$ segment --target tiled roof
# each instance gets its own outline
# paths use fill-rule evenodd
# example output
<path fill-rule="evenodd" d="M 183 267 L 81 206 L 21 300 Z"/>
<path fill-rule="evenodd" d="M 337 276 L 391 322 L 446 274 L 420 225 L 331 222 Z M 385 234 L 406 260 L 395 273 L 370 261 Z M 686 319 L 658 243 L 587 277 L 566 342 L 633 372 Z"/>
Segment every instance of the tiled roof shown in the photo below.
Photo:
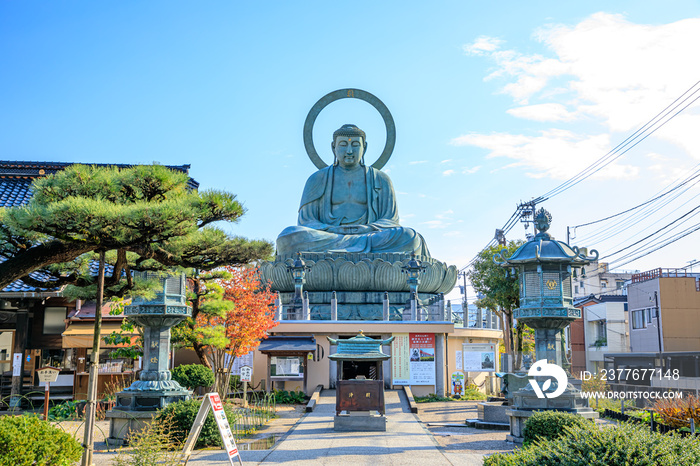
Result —
<path fill-rule="evenodd" d="M 0 207 L 9 207 L 22 205 L 28 202 L 32 194 L 30 188 L 32 180 L 27 178 L 19 178 L 5 177 L 0 174 Z"/>
<path fill-rule="evenodd" d="M 52 288 L 38 288 L 30 286 L 19 280 L 12 283 L 0 291 L 0 292 L 5 293 L 19 293 L 42 292 L 55 292 L 60 291 L 60 287 Z M 28 274 L 33 278 L 37 280 L 45 280 L 50 279 L 48 275 L 39 271 Z M 5 259 L 0 256 L 0 262 L 3 262 Z"/>
<path fill-rule="evenodd" d="M 75 163 L 57 162 L 0 161 L 0 207 L 12 207 L 26 204 L 32 196 L 31 184 L 34 179 L 52 174 L 62 170 Z M 41 289 L 29 286 L 18 280 L 0 291 L 0 293 L 35 292 L 49 292 L 58 291 L 58 288 L 48 289 Z M 122 168 L 128 168 L 135 165 L 129 164 L 88 164 L 90 165 L 106 167 L 111 166 Z M 166 167 L 178 171 L 189 173 L 190 165 L 172 166 L 166 165 Z M 189 177 L 188 186 L 193 189 L 198 189 L 199 183 Z M 46 279 L 46 275 L 39 272 L 33 272 L 30 276 L 40 279 Z M 91 271 L 97 272 L 97 264 L 91 264 Z M 106 270 L 107 274 L 111 273 L 110 266 Z M 4 259 L 0 258 L 0 262 Z"/>
<path fill-rule="evenodd" d="M 53 174 L 62 170 L 75 163 L 57 162 L 35 162 L 13 161 L 0 161 L 0 207 L 7 207 L 21 205 L 27 202 L 31 197 L 30 186 L 32 181 L 37 178 Z M 185 173 L 189 173 L 190 164 L 177 166 L 166 165 L 167 168 Z M 136 165 L 133 164 L 86 164 L 101 167 L 107 167 L 112 166 L 122 168 L 128 168 Z M 188 186 L 193 189 L 199 188 L 199 183 L 189 177 Z"/>

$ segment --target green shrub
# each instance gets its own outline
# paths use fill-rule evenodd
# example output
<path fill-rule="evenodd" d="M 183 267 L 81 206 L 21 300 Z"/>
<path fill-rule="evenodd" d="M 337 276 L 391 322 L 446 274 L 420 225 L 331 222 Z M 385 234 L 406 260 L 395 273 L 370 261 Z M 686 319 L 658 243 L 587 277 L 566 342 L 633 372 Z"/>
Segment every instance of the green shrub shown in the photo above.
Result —
<path fill-rule="evenodd" d="M 307 399 L 306 395 L 300 391 L 296 391 L 292 392 L 284 390 L 274 390 L 275 404 L 302 404 L 306 403 Z"/>
<path fill-rule="evenodd" d="M 215 381 L 214 372 L 209 368 L 200 364 L 193 364 L 189 365 L 181 365 L 176 367 L 171 371 L 173 380 L 177 381 L 181 385 L 189 389 L 193 390 L 199 387 L 209 387 L 213 385 Z"/>
<path fill-rule="evenodd" d="M 7 416 L 0 416 L 0 466 L 68 466 L 79 460 L 82 454 L 82 449 L 79 443 L 68 434 L 35 416 Z"/>
<path fill-rule="evenodd" d="M 69 400 L 62 403 L 58 404 L 54 406 L 49 409 L 49 419 L 53 421 L 74 420 L 80 418 L 79 414 L 78 409 L 79 402 Z"/>
<path fill-rule="evenodd" d="M 535 412 L 526 422 L 524 430 L 524 444 L 525 446 L 539 439 L 554 439 L 564 434 L 564 427 L 569 426 L 580 426 L 583 428 L 589 428 L 594 425 L 582 417 L 571 413 L 554 411 Z"/>
<path fill-rule="evenodd" d="M 625 422 L 618 427 L 595 428 L 576 426 L 564 428 L 568 434 L 553 440 L 540 440 L 529 446 L 510 454 L 496 454 L 485 459 L 484 466 L 622 466 L 692 466 L 700 464 L 700 442 L 691 437 L 683 438 L 678 434 L 667 434 L 651 433 L 647 426 L 636 426 Z"/>
<path fill-rule="evenodd" d="M 171 404 L 159 411 L 156 417 L 156 422 L 171 422 L 172 426 L 171 432 L 173 441 L 181 442 L 185 441 L 194 422 L 201 405 L 201 400 L 188 400 Z M 202 428 L 202 429 L 195 447 L 200 448 L 211 446 L 222 446 L 221 438 L 211 409 Z M 236 414 L 231 406 L 224 403 L 224 409 L 229 423 L 232 424 L 236 418 Z"/>
<path fill-rule="evenodd" d="M 479 390 L 478 386 L 474 384 L 470 384 L 465 387 L 464 392 L 459 399 L 462 400 L 484 400 L 488 397 Z"/>
<path fill-rule="evenodd" d="M 434 393 L 430 393 L 430 394 L 424 397 L 416 396 L 414 396 L 414 400 L 418 403 L 435 402 L 443 402 L 452 401 L 452 398 L 441 396 L 438 395 Z"/>

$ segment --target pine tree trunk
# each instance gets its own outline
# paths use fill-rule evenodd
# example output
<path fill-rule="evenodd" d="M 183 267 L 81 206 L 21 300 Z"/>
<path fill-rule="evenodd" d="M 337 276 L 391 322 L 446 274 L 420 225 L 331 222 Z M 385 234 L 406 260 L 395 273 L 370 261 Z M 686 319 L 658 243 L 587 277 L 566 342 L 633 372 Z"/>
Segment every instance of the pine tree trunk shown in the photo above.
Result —
<path fill-rule="evenodd" d="M 201 364 L 213 370 L 211 363 L 206 355 L 205 347 L 200 343 L 195 341 L 191 344 L 194 350 L 199 359 Z"/>

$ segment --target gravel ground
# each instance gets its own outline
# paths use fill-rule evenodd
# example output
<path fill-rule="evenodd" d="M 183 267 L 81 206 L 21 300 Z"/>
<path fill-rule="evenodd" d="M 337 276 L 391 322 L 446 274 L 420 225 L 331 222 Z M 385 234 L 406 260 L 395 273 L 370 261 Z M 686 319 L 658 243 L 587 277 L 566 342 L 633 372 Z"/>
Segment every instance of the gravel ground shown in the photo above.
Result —
<path fill-rule="evenodd" d="M 451 401 L 442 402 L 418 403 L 418 416 L 432 434 L 439 445 L 446 451 L 463 451 L 470 450 L 476 453 L 489 454 L 512 451 L 517 447 L 512 443 L 506 442 L 507 431 L 479 429 L 467 427 L 465 423 L 466 419 L 477 419 L 477 401 Z M 465 427 L 440 426 L 432 424 L 461 424 Z"/>

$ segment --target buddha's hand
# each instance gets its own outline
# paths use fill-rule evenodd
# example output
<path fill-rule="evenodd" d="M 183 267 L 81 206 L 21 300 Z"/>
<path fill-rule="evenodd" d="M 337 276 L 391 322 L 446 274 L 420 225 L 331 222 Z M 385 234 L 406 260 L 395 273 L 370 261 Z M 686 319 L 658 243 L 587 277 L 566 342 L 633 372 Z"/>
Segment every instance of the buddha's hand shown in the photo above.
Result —
<path fill-rule="evenodd" d="M 342 225 L 329 228 L 327 231 L 331 233 L 341 234 L 345 235 L 349 235 L 364 234 L 372 232 L 373 230 L 370 226 L 366 225 Z"/>

